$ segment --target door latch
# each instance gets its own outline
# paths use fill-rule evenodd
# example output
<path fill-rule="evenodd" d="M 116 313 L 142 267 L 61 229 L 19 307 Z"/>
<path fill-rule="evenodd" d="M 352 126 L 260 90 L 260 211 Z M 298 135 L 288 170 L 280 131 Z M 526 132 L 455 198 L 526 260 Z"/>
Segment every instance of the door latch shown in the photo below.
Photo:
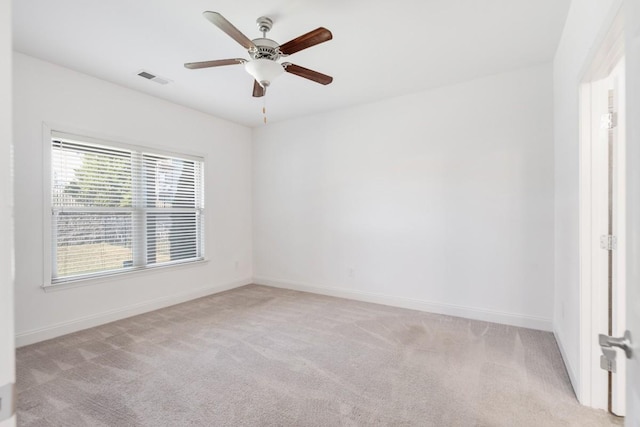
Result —
<path fill-rule="evenodd" d="M 621 349 L 624 351 L 627 358 L 630 360 L 633 354 L 632 348 L 631 333 L 627 330 L 622 337 L 617 338 L 602 334 L 599 334 L 599 344 L 602 348 L 604 353 L 604 349 L 612 349 L 612 347 L 616 347 Z"/>
<path fill-rule="evenodd" d="M 610 348 L 602 348 L 603 353 L 600 357 L 600 365 L 601 369 L 614 373 L 616 372 L 616 358 L 617 354 L 615 350 Z"/>

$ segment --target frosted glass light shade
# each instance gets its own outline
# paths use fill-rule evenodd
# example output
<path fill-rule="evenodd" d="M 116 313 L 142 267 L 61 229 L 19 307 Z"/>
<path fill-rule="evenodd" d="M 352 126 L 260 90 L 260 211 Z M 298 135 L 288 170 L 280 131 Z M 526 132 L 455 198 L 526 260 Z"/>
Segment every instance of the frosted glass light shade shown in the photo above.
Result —
<path fill-rule="evenodd" d="M 245 68 L 248 73 L 253 76 L 256 81 L 263 87 L 269 86 L 274 79 L 284 72 L 282 65 L 275 61 L 263 58 L 259 58 L 245 63 Z"/>

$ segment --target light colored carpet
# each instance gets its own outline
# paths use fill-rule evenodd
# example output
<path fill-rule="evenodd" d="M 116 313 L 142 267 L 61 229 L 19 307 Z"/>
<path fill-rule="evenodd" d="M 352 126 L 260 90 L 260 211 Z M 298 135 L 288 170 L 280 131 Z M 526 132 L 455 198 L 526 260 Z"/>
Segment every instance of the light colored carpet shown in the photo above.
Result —
<path fill-rule="evenodd" d="M 543 332 L 266 287 L 252 285 L 17 349 L 18 423 L 22 426 L 415 426 L 585 426 L 622 425 L 620 419 L 580 406 L 574 397 L 553 335 Z"/>

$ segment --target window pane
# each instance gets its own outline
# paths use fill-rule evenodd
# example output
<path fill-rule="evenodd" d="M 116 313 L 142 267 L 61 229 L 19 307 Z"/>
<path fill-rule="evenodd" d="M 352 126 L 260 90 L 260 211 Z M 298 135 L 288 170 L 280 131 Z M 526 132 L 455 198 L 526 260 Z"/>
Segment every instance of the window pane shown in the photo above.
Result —
<path fill-rule="evenodd" d="M 97 146 L 92 146 L 66 141 L 54 141 L 52 156 L 53 186 L 53 207 L 130 207 L 132 203 L 131 182 L 132 178 L 131 157 L 130 152 Z"/>
<path fill-rule="evenodd" d="M 132 265 L 132 213 L 66 213 L 62 212 L 54 215 L 54 227 L 57 243 L 55 250 L 55 260 L 57 268 L 57 277 L 63 277 L 121 269 Z"/>
<path fill-rule="evenodd" d="M 199 162 L 146 154 L 143 157 L 143 171 L 145 183 L 146 206 L 157 208 L 194 208 L 199 206 Z"/>
<path fill-rule="evenodd" d="M 153 264 L 195 258 L 200 257 L 199 240 L 197 237 L 200 233 L 200 215 L 195 212 L 177 213 L 164 212 L 160 213 L 147 213 L 147 260 L 148 264 Z"/>

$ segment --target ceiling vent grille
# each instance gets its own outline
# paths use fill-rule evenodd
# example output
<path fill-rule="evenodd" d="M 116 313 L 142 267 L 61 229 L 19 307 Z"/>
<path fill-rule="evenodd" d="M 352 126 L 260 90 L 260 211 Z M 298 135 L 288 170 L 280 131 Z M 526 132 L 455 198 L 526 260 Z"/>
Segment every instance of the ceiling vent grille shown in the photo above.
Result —
<path fill-rule="evenodd" d="M 144 70 L 142 70 L 137 73 L 138 77 L 139 76 L 159 84 L 164 85 L 165 85 L 171 82 L 169 79 L 162 77 L 156 75 Z"/>

